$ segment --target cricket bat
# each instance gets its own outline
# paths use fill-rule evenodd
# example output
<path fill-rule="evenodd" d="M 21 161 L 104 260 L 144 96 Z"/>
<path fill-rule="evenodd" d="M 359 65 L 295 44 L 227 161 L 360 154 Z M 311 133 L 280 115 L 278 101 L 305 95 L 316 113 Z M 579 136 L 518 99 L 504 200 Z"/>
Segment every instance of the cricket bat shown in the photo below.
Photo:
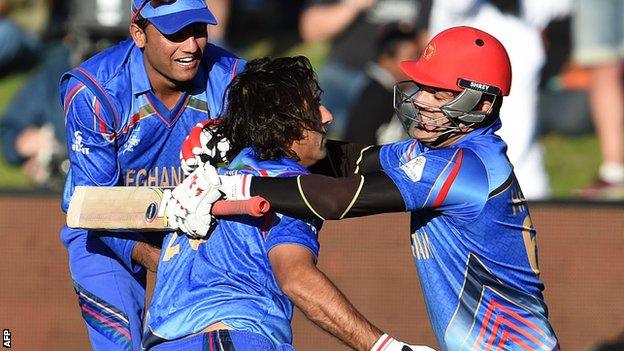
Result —
<path fill-rule="evenodd" d="M 67 225 L 72 228 L 79 228 L 97 230 L 165 231 L 173 229 L 168 226 L 166 214 L 166 205 L 171 196 L 171 188 L 149 187 L 113 187 L 77 186 L 71 198 L 67 214 Z M 231 201 L 225 200 L 220 200 L 214 203 L 212 209 L 212 214 L 216 216 L 243 215 L 250 215 L 258 218 L 270 210 L 270 203 L 262 197 L 254 197 L 248 200 Z"/>

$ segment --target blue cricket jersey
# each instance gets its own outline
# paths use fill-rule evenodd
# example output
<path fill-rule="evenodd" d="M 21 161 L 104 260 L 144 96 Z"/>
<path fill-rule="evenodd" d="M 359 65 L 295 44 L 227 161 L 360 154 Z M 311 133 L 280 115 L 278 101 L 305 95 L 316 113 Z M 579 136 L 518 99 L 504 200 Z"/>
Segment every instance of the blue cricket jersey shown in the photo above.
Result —
<path fill-rule="evenodd" d="M 63 193 L 62 208 L 65 212 L 75 185 L 108 186 L 174 186 L 180 183 L 183 177 L 179 157 L 182 143 L 195 123 L 218 117 L 222 110 L 222 104 L 225 91 L 232 78 L 244 68 L 245 62 L 221 48 L 208 44 L 197 74 L 188 91 L 183 93 L 176 105 L 170 110 L 156 97 L 152 90 L 145 66 L 143 53 L 130 39 L 91 58 L 75 69 L 65 74 L 61 81 L 61 99 L 66 115 L 68 150 L 71 165 Z M 132 244 L 122 240 L 103 237 L 108 246 L 130 266 Z M 85 230 L 64 227 L 62 231 L 63 240 L 67 242 L 76 236 L 86 234 Z"/>
<path fill-rule="evenodd" d="M 413 253 L 433 330 L 443 350 L 558 350 L 558 342 L 547 318 L 548 312 L 542 296 L 543 285 L 539 278 L 535 232 L 524 197 L 506 155 L 506 144 L 494 133 L 500 126 L 500 121 L 491 126 L 473 131 L 451 146 L 439 149 L 427 147 L 413 139 L 383 146 L 380 155 L 383 170 L 390 176 L 403 196 L 407 208 L 411 213 L 411 240 Z"/>
<path fill-rule="evenodd" d="M 222 322 L 237 330 L 257 333 L 268 337 L 275 345 L 292 343 L 291 321 L 293 305 L 280 288 L 273 274 L 268 256 L 270 249 L 282 244 L 296 244 L 308 248 L 316 257 L 319 249 L 317 234 L 321 222 L 310 223 L 276 213 L 270 213 L 261 218 L 238 216 L 220 220 L 218 225 L 208 240 L 194 240 L 175 234 L 166 237 L 160 259 L 154 293 L 146 319 L 143 344 L 146 349 L 164 341 L 177 339 L 196 333 L 217 322 Z M 243 150 L 230 164 L 229 169 L 242 173 L 264 176 L 294 176 L 309 173 L 306 169 L 291 159 L 285 158 L 278 161 L 258 161 L 250 148 Z"/>

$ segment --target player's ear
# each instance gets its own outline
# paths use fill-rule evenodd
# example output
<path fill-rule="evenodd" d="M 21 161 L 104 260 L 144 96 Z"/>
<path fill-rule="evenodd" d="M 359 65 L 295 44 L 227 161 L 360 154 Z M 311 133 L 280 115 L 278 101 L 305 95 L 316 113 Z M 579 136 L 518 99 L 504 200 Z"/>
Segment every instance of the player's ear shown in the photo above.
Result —
<path fill-rule="evenodd" d="M 492 101 L 487 100 L 483 100 L 481 103 L 481 106 L 480 111 L 484 112 L 488 112 L 491 108 L 493 104 Z"/>
<path fill-rule="evenodd" d="M 132 23 L 130 26 L 129 31 L 132 38 L 136 45 L 140 48 L 143 49 L 147 40 L 145 31 L 139 27 L 136 23 Z"/>

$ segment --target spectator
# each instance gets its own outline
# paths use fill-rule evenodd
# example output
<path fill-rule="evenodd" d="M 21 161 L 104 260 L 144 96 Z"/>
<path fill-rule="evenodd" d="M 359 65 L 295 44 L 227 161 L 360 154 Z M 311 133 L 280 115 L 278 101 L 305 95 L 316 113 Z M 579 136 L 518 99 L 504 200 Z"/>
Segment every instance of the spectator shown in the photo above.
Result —
<path fill-rule="evenodd" d="M 323 96 L 324 104 L 333 112 L 334 120 L 329 130 L 330 136 L 335 139 L 344 139 L 348 122 L 349 110 L 366 83 L 365 66 L 369 61 L 374 60 L 375 52 L 375 42 L 370 38 L 375 38 L 380 28 L 385 24 L 393 22 L 405 22 L 418 27 L 425 27 L 428 16 L 429 0 L 308 0 L 304 7 L 300 21 L 300 31 L 304 41 L 332 40 L 329 57 L 319 75 L 321 86 L 325 92 Z"/>
<path fill-rule="evenodd" d="M 353 142 L 365 144 L 384 144 L 408 138 L 399 120 L 394 118 L 395 111 L 392 105 L 394 84 L 408 78 L 399 67 L 400 61 L 417 59 L 420 50 L 415 27 L 406 23 L 392 23 L 385 26 L 376 40 L 376 54 L 375 61 L 369 62 L 366 68 L 367 82 L 352 108 L 349 114 L 349 126 L 346 131 L 345 139 Z"/>
<path fill-rule="evenodd" d="M 63 44 L 52 45 L 44 51 L 43 59 L 39 67 L 20 90 L 10 103 L 4 115 L 0 120 L 0 137 L 3 156 L 8 163 L 21 166 L 25 173 L 36 185 L 58 191 L 62 189 L 67 165 L 65 161 L 67 157 L 64 149 L 65 137 L 64 117 L 59 102 L 58 82 L 63 72 L 70 70 L 69 57 L 69 50 Z"/>
<path fill-rule="evenodd" d="M 509 98 L 505 100 L 505 104 L 501 112 L 503 124 L 499 134 L 508 145 L 507 154 L 513 165 L 520 184 L 527 199 L 538 199 L 550 197 L 550 187 L 543 161 L 542 148 L 537 138 L 537 119 L 538 85 L 540 81 L 540 72 L 545 60 L 544 48 L 541 36 L 541 31 L 550 19 L 566 11 L 566 0 L 548 2 L 532 0 L 501 1 L 497 0 L 479 1 L 434 0 L 431 13 L 430 32 L 434 35 L 449 27 L 460 25 L 469 25 L 489 32 L 502 42 L 509 54 L 512 64 L 514 81 Z"/>
<path fill-rule="evenodd" d="M 36 63 L 38 51 L 40 44 L 39 36 L 45 27 L 47 22 L 49 12 L 48 1 L 41 0 L 37 1 L 4 0 L 0 0 L 0 44 L 0 76 L 5 75 L 23 69 L 32 67 Z M 28 20 L 25 15 L 29 16 Z"/>
<path fill-rule="evenodd" d="M 597 178 L 593 184 L 579 192 L 579 196 L 586 198 L 624 198 L 624 86 L 622 80 L 622 67 L 624 56 L 624 26 L 622 19 L 624 12 L 624 1 L 603 1 L 599 2 L 584 0 L 576 1 L 574 25 L 574 58 L 580 64 L 590 68 L 590 79 L 589 92 L 590 106 L 600 147 L 602 159 Z"/>
<path fill-rule="evenodd" d="M 45 18 L 46 23 L 35 22 L 34 30 L 41 33 L 45 43 L 38 45 L 38 64 L 32 74 L 10 103 L 0 123 L 0 139 L 2 143 L 2 153 L 7 162 L 21 167 L 35 185 L 57 191 L 61 191 L 68 167 L 67 154 L 64 147 L 66 140 L 65 134 L 64 115 L 59 103 L 58 83 L 62 74 L 71 68 L 72 62 L 77 63 L 94 53 L 127 36 L 130 4 L 120 1 L 113 1 L 105 3 L 81 0 L 72 0 L 71 5 L 63 1 L 46 2 L 50 7 L 44 8 L 49 12 L 48 16 L 39 15 L 35 16 Z M 20 12 L 16 9 L 16 18 L 21 19 Z M 39 29 L 43 24 L 47 24 L 47 30 Z"/>
<path fill-rule="evenodd" d="M 593 128 L 588 96 L 589 76 L 588 70 L 573 62 L 571 54 L 572 47 L 571 16 L 569 15 L 559 19 L 552 21 L 543 32 L 546 50 L 546 61 L 541 76 L 539 104 L 539 128 L 540 136 L 550 134 L 570 135 L 574 136 L 593 133 Z"/>

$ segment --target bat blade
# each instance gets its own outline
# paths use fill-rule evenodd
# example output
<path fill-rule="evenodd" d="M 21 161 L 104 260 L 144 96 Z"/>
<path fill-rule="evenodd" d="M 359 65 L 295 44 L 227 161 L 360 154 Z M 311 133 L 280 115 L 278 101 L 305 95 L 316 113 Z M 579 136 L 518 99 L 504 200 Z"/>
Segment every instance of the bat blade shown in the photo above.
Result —
<path fill-rule="evenodd" d="M 173 229 L 168 225 L 165 208 L 170 195 L 171 188 L 147 187 L 111 187 L 77 186 L 71 199 L 67 213 L 67 225 L 72 228 L 79 228 L 95 230 L 167 231 Z M 261 217 L 270 210 L 270 203 L 262 197 L 256 196 L 246 200 L 232 201 L 220 200 L 214 203 L 211 212 L 216 216 L 247 215 L 257 217 Z"/>
<path fill-rule="evenodd" d="M 77 186 L 71 199 L 67 213 L 67 226 L 74 228 L 83 228 L 97 230 L 130 230 L 163 231 L 171 229 L 168 225 L 162 206 L 167 205 L 162 201 L 166 189 L 155 187 L 109 187 Z"/>

